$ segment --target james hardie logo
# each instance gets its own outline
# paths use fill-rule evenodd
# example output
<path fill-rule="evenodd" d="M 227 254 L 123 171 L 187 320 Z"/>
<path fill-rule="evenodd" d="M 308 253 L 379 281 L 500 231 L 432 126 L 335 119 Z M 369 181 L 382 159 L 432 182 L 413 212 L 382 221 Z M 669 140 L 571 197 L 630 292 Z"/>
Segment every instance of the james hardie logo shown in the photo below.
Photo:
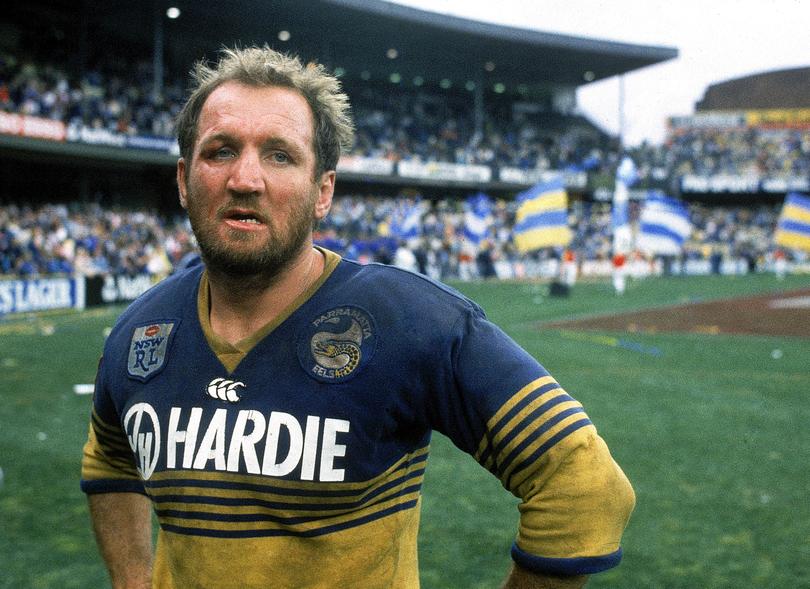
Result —
<path fill-rule="evenodd" d="M 221 378 L 214 378 L 208 385 L 206 390 L 207 394 L 213 398 L 233 403 L 239 402 L 240 398 L 237 394 L 237 389 L 241 387 L 245 387 L 244 383 L 238 381 L 228 380 Z"/>
<path fill-rule="evenodd" d="M 139 472 L 145 480 L 149 479 L 154 472 L 159 457 L 161 440 L 159 420 L 157 414 L 152 406 L 146 403 L 137 403 L 130 408 L 124 417 L 123 424 L 130 446 L 136 458 L 136 464 Z"/>
<path fill-rule="evenodd" d="M 331 309 L 325 312 L 309 323 L 306 330 L 299 336 L 298 349 L 299 360 L 306 371 L 312 376 L 324 382 L 341 382 L 357 374 L 370 359 L 374 352 L 376 331 L 372 318 L 366 311 L 357 307 L 348 306 Z"/>

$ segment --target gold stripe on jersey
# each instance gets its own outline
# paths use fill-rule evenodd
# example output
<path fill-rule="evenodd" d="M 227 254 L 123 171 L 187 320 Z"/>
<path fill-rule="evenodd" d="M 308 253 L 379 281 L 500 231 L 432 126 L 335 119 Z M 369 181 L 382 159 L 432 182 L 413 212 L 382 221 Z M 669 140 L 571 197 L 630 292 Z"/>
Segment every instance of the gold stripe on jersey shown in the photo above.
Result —
<path fill-rule="evenodd" d="M 322 483 L 323 488 L 315 492 L 308 492 L 309 488 L 298 489 L 276 486 L 266 483 L 256 486 L 255 481 L 238 483 L 213 479 L 214 483 L 208 484 L 199 479 L 185 477 L 166 481 L 169 485 L 157 487 L 150 482 L 146 483 L 149 493 L 157 502 L 183 502 L 183 498 L 187 496 L 201 503 L 223 504 L 228 500 L 235 506 L 238 501 L 257 501 L 256 505 L 263 505 L 268 503 L 281 504 L 291 503 L 296 505 L 305 504 L 314 505 L 313 509 L 323 510 L 331 508 L 339 509 L 348 504 L 358 505 L 396 489 L 401 485 L 410 485 L 422 480 L 425 466 L 424 462 L 416 462 L 399 472 L 394 472 L 388 477 L 356 490 L 341 488 L 339 483 Z"/>
<path fill-rule="evenodd" d="M 487 421 L 486 428 L 487 434 L 481 439 L 478 449 L 474 456 L 480 462 L 482 457 L 487 449 L 495 445 L 497 440 L 491 440 L 491 433 L 497 431 L 499 422 L 511 411 L 530 394 L 543 386 L 556 382 L 550 375 L 536 379 L 522 388 L 501 406 L 501 408 Z"/>
<path fill-rule="evenodd" d="M 522 499 L 519 531 L 516 546 L 527 554 L 550 559 L 570 559 L 600 557 L 617 553 L 621 534 L 634 502 L 632 489 L 621 471 L 612 459 L 580 403 L 568 395 L 552 377 L 546 376 L 537 379 L 520 389 L 489 419 L 475 456 L 480 463 L 500 478 L 505 487 Z"/>
<path fill-rule="evenodd" d="M 274 521 L 265 516 L 259 517 L 255 514 L 251 514 L 250 521 L 243 521 L 232 514 L 228 514 L 219 519 L 212 517 L 203 518 L 201 513 L 168 513 L 159 506 L 156 511 L 162 527 L 171 531 L 203 535 L 216 535 L 221 531 L 223 536 L 246 537 L 269 535 L 302 536 L 317 536 L 362 524 L 403 509 L 416 507 L 421 491 L 415 490 L 343 515 L 299 521 L 295 519 L 278 518 L 282 521 Z"/>
<path fill-rule="evenodd" d="M 133 461 L 131 451 L 127 445 L 125 451 L 110 451 L 108 446 L 100 442 L 96 434 L 96 427 L 92 422 L 88 429 L 88 438 L 84 446 L 81 473 L 81 478 L 86 481 L 105 480 L 129 480 L 141 482 L 140 476 Z"/>
<path fill-rule="evenodd" d="M 330 482 L 332 483 L 279 479 L 258 475 L 221 472 L 186 470 L 169 470 L 155 473 L 146 484 L 153 485 L 157 482 L 172 480 L 178 480 L 181 486 L 186 484 L 187 480 L 227 482 L 239 485 L 264 485 L 286 489 L 310 490 L 314 493 L 321 493 L 325 490 L 332 491 L 362 490 L 390 478 L 394 472 L 408 465 L 420 465 L 423 469 L 429 450 L 429 445 L 405 455 L 380 474 L 368 480 L 353 482 Z"/>
<path fill-rule="evenodd" d="M 279 521 L 290 522 L 303 518 L 320 519 L 354 513 L 366 502 L 347 502 L 336 504 L 328 509 L 319 508 L 307 509 L 315 504 L 299 504 L 307 498 L 300 498 L 293 502 L 286 496 L 283 501 L 267 498 L 240 504 L 227 501 L 220 505 L 206 497 L 188 497 L 176 498 L 177 500 L 156 502 L 156 506 L 164 513 L 181 511 L 190 514 L 198 513 L 202 514 L 221 515 L 236 514 L 244 516 L 268 517 Z M 372 502 L 380 503 L 403 493 L 401 488 L 392 488 L 374 497 Z M 201 499 L 200 503 L 191 503 L 187 499 Z M 418 489 L 411 484 L 406 487 Z"/>
<path fill-rule="evenodd" d="M 99 443 L 105 450 L 108 453 L 112 452 L 116 454 L 127 455 L 131 455 L 131 449 L 128 441 L 124 438 L 120 427 L 110 425 L 103 421 L 93 408 L 91 415 L 91 425 L 94 432 Z"/>
<path fill-rule="evenodd" d="M 105 421 L 100 417 L 96 411 L 94 406 L 91 413 L 91 418 L 96 428 L 101 430 L 110 435 L 115 436 L 121 436 L 121 430 L 119 424 L 110 424 Z"/>
<path fill-rule="evenodd" d="M 158 502 L 183 502 L 183 498 L 187 496 L 198 502 L 216 504 L 224 504 L 229 503 L 235 506 L 242 500 L 246 505 L 253 501 L 259 506 L 271 503 L 275 505 L 292 504 L 296 505 L 307 504 L 313 510 L 322 512 L 329 509 L 343 509 L 347 505 L 360 505 L 375 498 L 386 495 L 404 485 L 410 486 L 422 480 L 424 473 L 424 464 L 416 464 L 388 479 L 354 493 L 346 491 L 329 491 L 329 484 L 324 484 L 325 488 L 318 495 L 304 491 L 286 490 L 268 485 L 259 488 L 247 489 L 235 488 L 230 485 L 226 487 L 194 486 L 195 480 L 184 479 L 169 487 L 149 488 L 150 495 Z"/>
<path fill-rule="evenodd" d="M 384 472 L 368 481 L 347 483 L 321 483 L 272 479 L 255 475 L 187 471 L 168 471 L 157 473 L 145 483 L 147 492 L 151 497 L 162 526 L 167 530 L 179 533 L 231 537 L 250 537 L 267 535 L 316 536 L 362 524 L 416 506 L 420 495 L 428 449 L 425 447 L 402 458 Z"/>
<path fill-rule="evenodd" d="M 330 496 L 316 496 L 305 493 L 274 493 L 271 486 L 265 491 L 261 491 L 205 486 L 195 486 L 193 481 L 187 479 L 180 481 L 175 486 L 159 488 L 147 487 L 150 495 L 155 501 L 163 503 L 184 502 L 186 497 L 191 501 L 203 504 L 238 506 L 240 501 L 245 505 L 252 504 L 259 506 L 270 504 L 279 506 L 289 504 L 299 505 L 304 504 L 311 505 L 313 511 L 323 511 L 329 509 L 342 509 L 347 505 L 359 505 L 374 498 L 388 494 L 391 489 L 385 489 L 389 487 L 396 489 L 399 484 L 412 485 L 414 481 L 420 481 L 423 475 L 420 469 L 400 474 L 391 481 L 371 488 L 357 495 L 342 494 Z"/>
<path fill-rule="evenodd" d="M 522 388 L 514 395 L 488 420 L 486 432 L 479 444 L 475 459 L 499 478 L 505 487 L 515 493 L 521 483 L 537 472 L 538 466 L 548 462 L 546 453 L 562 441 L 573 442 L 589 430 L 595 431 L 581 404 L 569 396 L 550 375 L 536 379 Z"/>
<path fill-rule="evenodd" d="M 577 436 L 572 436 L 576 432 L 583 433 L 589 430 L 596 431 L 581 409 L 579 412 L 566 416 L 533 442 L 525 447 L 510 463 L 500 476 L 501 480 L 506 482 L 509 489 L 515 489 L 527 478 L 535 474 L 535 467 L 533 463 L 540 459 L 545 452 L 563 439 L 570 443 Z M 531 460 L 536 455 L 537 460 Z"/>

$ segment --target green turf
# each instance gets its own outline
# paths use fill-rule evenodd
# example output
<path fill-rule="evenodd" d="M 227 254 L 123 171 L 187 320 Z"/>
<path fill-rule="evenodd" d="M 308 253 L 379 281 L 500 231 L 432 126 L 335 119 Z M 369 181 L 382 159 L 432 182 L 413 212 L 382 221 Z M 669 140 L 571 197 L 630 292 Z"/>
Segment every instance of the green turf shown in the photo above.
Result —
<path fill-rule="evenodd" d="M 582 334 L 538 327 L 544 321 L 810 285 L 810 276 L 791 277 L 782 284 L 765 275 L 740 278 L 710 277 L 651 279 L 631 283 L 624 297 L 615 297 L 607 283 L 577 284 L 571 298 L 548 298 L 546 286 L 514 283 L 456 285 L 483 305 L 489 316 L 538 358 L 574 397 L 580 399 L 636 488 L 638 504 L 625 536 L 623 565 L 612 571 L 594 576 L 588 587 L 667 588 L 810 587 L 810 438 L 805 429 L 810 417 L 810 339 L 677 334 Z M 83 495 L 78 490 L 78 469 L 91 398 L 73 394 L 73 383 L 91 383 L 105 331 L 120 309 L 0 320 L 0 467 L 5 475 L 0 488 L 0 588 L 92 588 L 109 586 L 92 539 Z M 423 588 L 496 588 L 510 564 L 508 553 L 516 529 L 516 502 L 488 473 L 436 434 L 425 485 L 420 551 Z M 617 337 L 636 345 L 636 350 L 616 346 Z M 774 349 L 783 351 L 779 359 L 771 357 Z"/>

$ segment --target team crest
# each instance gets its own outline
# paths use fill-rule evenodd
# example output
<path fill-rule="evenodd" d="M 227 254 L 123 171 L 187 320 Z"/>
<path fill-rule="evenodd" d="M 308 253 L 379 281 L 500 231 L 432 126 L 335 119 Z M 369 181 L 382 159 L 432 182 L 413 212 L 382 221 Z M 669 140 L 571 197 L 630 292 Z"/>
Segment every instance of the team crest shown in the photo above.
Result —
<path fill-rule="evenodd" d="M 376 328 L 370 315 L 363 309 L 353 306 L 346 306 L 332 309 L 323 313 L 309 322 L 303 334 L 299 335 L 298 350 L 299 359 L 304 369 L 313 377 L 323 382 L 342 382 L 356 375 L 369 361 L 374 353 L 376 341 Z"/>
<path fill-rule="evenodd" d="M 130 345 L 127 363 L 127 370 L 129 375 L 144 382 L 156 375 L 164 367 L 168 349 L 178 321 L 170 322 L 155 322 L 135 328 Z"/>

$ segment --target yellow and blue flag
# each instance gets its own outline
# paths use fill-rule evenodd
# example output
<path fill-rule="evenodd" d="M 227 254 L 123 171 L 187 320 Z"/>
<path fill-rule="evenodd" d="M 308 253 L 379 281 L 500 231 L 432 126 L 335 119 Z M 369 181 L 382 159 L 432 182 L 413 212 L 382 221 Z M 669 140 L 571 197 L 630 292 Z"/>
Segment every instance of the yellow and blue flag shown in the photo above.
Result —
<path fill-rule="evenodd" d="M 786 198 L 779 218 L 774 236 L 775 243 L 783 247 L 802 250 L 810 252 L 810 196 L 797 193 L 789 193 Z"/>
<path fill-rule="evenodd" d="M 542 182 L 517 195 L 519 205 L 513 230 L 513 239 L 518 251 L 525 253 L 545 247 L 562 247 L 568 245 L 572 238 L 572 233 L 568 225 L 568 199 L 564 185 L 564 181 L 562 177 L 548 182 Z"/>

